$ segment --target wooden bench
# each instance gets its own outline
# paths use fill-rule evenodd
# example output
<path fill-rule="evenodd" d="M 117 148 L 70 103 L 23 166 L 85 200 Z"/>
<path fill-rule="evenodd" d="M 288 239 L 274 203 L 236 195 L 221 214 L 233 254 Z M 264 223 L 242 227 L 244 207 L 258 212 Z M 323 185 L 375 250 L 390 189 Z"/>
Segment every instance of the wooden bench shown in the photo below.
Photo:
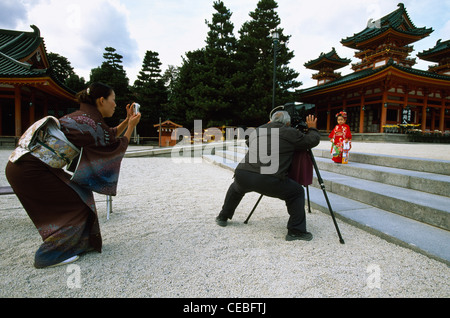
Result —
<path fill-rule="evenodd" d="M 0 186 L 0 195 L 13 195 L 14 193 L 12 187 L 8 186 Z M 112 213 L 112 197 L 108 195 L 106 196 L 107 214 L 107 219 L 108 221 L 110 217 L 110 213 Z"/>

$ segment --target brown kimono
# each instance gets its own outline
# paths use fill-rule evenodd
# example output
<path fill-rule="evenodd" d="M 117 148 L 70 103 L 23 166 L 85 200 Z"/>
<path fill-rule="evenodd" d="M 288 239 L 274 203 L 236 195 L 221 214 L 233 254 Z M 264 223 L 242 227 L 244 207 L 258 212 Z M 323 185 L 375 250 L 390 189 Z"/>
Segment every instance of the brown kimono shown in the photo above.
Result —
<path fill-rule="evenodd" d="M 116 191 L 121 162 L 128 146 L 128 139 L 124 137 L 116 138 L 117 129 L 108 127 L 99 111 L 93 105 L 81 104 L 80 110 L 65 116 L 60 119 L 61 130 L 69 141 L 81 150 L 80 157 L 73 161 L 76 166 L 72 175 L 60 168 L 53 168 L 28 152 L 14 162 L 9 161 L 6 167 L 6 176 L 8 180 L 29 216 L 38 230 L 44 242 L 37 251 L 35 255 L 35 268 L 42 268 L 59 263 L 71 257 L 90 250 L 101 252 L 102 242 L 96 208 L 92 191 L 107 195 L 116 195 Z"/>

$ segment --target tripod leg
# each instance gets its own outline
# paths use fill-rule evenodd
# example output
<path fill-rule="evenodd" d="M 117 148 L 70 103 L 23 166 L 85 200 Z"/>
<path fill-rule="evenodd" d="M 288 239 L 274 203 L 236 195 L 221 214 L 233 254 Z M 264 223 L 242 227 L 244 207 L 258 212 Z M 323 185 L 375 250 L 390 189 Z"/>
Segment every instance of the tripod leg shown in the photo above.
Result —
<path fill-rule="evenodd" d="M 250 218 L 254 212 L 256 208 L 260 202 L 263 196 L 262 194 L 257 201 L 255 205 L 245 221 L 244 220 L 244 224 L 248 224 L 248 222 Z"/>
<path fill-rule="evenodd" d="M 309 186 L 306 186 L 307 194 L 308 210 L 309 213 L 311 213 L 310 197 L 309 192 Z"/>
<path fill-rule="evenodd" d="M 342 237 L 333 211 L 326 192 L 324 183 L 318 168 L 313 154 L 311 150 L 309 150 L 310 155 L 317 177 L 318 181 L 323 192 L 334 224 L 341 244 L 345 244 L 345 243 Z"/>

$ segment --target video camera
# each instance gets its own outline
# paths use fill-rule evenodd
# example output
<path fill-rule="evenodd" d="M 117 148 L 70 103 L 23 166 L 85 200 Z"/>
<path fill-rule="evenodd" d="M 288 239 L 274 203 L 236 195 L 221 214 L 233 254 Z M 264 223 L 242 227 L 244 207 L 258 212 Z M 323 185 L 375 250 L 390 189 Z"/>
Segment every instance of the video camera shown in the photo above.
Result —
<path fill-rule="evenodd" d="M 270 114 L 270 119 L 274 112 L 283 110 L 287 112 L 291 118 L 291 127 L 295 128 L 303 132 L 305 132 L 308 128 L 306 122 L 306 118 L 310 111 L 315 108 L 315 104 L 307 104 L 296 102 L 291 102 L 277 107 L 272 110 Z"/>

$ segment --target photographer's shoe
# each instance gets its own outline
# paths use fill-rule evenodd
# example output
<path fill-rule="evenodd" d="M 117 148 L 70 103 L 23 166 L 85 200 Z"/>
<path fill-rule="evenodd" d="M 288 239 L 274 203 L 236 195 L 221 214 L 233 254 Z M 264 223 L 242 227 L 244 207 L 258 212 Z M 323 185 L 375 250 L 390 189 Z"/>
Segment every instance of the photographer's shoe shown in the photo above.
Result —
<path fill-rule="evenodd" d="M 302 240 L 306 241 L 310 241 L 313 239 L 313 235 L 309 232 L 288 232 L 288 233 L 286 236 L 286 241 Z"/>
<path fill-rule="evenodd" d="M 224 217 L 221 217 L 220 215 L 218 216 L 217 216 L 215 220 L 216 220 L 216 223 L 220 226 L 225 227 L 227 226 L 227 222 L 228 218 Z"/>

